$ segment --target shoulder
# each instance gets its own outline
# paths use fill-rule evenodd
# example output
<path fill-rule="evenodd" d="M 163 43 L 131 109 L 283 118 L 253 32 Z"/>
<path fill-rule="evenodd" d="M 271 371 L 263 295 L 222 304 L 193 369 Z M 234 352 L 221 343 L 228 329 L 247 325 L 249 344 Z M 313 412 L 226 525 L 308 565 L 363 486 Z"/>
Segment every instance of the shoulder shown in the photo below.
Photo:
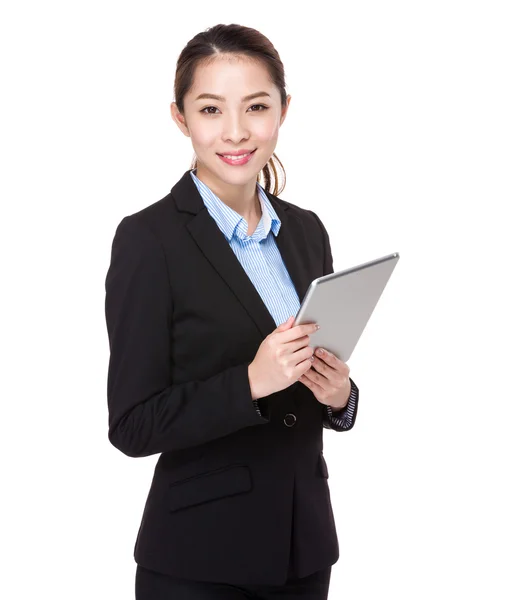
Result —
<path fill-rule="evenodd" d="M 175 230 L 178 226 L 179 221 L 177 217 L 178 212 L 175 208 L 173 199 L 170 192 L 165 197 L 144 207 L 137 211 L 123 216 L 116 227 L 115 237 L 121 236 L 145 241 L 145 243 L 161 241 L 170 237 L 170 231 Z"/>
<path fill-rule="evenodd" d="M 155 232 L 160 223 L 170 221 L 170 216 L 171 212 L 174 212 L 174 206 L 170 193 L 163 198 L 146 206 L 135 212 L 124 216 L 121 222 L 125 222 L 149 229 Z"/>

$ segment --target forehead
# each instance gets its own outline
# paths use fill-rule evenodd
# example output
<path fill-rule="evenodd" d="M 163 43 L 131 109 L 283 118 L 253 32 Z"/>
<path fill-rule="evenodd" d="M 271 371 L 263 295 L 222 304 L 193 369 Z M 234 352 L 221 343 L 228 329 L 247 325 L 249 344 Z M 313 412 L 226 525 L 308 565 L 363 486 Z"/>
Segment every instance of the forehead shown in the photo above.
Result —
<path fill-rule="evenodd" d="M 187 93 L 191 97 L 195 97 L 204 92 L 214 93 L 231 99 L 261 90 L 272 92 L 276 87 L 271 80 L 267 68 L 259 61 L 244 56 L 230 55 L 218 55 L 210 60 L 202 62 L 196 67 L 192 89 Z"/>

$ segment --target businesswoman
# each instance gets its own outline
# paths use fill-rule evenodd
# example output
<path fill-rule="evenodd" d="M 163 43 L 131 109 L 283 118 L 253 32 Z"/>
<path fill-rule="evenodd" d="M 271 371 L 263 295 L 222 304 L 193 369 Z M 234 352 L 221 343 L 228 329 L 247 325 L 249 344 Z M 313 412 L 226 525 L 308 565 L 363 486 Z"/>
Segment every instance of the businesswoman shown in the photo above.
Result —
<path fill-rule="evenodd" d="M 291 99 L 286 95 L 283 66 L 273 45 L 259 31 L 237 25 L 217 25 L 195 36 L 184 48 L 177 62 L 172 116 L 182 133 L 191 139 L 196 160 L 164 198 L 121 220 L 113 239 L 110 266 L 107 273 L 105 309 L 110 346 L 108 382 L 109 438 L 112 444 L 131 458 L 159 454 L 135 545 L 136 600 L 277 598 L 319 600 L 327 598 L 332 565 L 338 560 L 339 551 L 322 442 L 322 429 L 349 430 L 355 422 L 359 394 L 346 365 L 327 352 L 320 355 L 308 342 L 316 324 L 292 325 L 310 281 L 333 271 L 328 232 L 316 214 L 279 198 L 282 166 L 273 151 Z"/>

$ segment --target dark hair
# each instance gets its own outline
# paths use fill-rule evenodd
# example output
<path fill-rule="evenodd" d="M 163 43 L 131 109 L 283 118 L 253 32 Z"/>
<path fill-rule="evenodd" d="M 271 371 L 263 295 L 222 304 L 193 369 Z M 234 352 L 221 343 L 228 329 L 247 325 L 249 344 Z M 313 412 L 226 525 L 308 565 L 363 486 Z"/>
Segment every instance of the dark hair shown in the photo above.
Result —
<path fill-rule="evenodd" d="M 287 95 L 285 89 L 285 80 L 284 67 L 276 50 L 270 41 L 265 36 L 255 29 L 235 24 L 218 24 L 198 34 L 190 40 L 182 51 L 177 62 L 174 89 L 175 102 L 180 113 L 184 115 L 183 106 L 183 99 L 193 84 L 195 70 L 200 63 L 211 60 L 220 53 L 228 53 L 242 55 L 258 60 L 267 68 L 271 79 L 278 89 L 281 95 L 281 102 L 283 109 L 286 105 Z M 284 189 L 286 177 L 284 167 L 274 152 L 267 164 L 263 168 L 264 188 L 276 196 Z M 282 187 L 279 187 L 279 176 L 274 159 L 279 163 L 283 177 Z M 197 160 L 194 160 L 191 169 L 195 168 Z M 271 191 L 271 183 L 274 178 L 274 186 Z M 260 172 L 256 178 L 260 182 Z"/>

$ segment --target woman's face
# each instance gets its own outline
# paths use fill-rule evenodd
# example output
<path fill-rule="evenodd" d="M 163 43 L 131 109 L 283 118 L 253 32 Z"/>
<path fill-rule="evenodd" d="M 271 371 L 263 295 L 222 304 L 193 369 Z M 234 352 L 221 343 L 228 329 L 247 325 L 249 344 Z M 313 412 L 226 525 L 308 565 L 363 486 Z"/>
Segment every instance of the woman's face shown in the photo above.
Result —
<path fill-rule="evenodd" d="M 179 113 L 174 102 L 171 106 L 172 117 L 186 136 L 190 137 L 198 162 L 198 173 L 208 182 L 216 182 L 220 188 L 224 185 L 244 185 L 256 181 L 257 175 L 272 156 L 276 146 L 279 128 L 284 120 L 290 99 L 288 96 L 286 108 L 282 111 L 280 91 L 270 80 L 267 70 L 262 64 L 247 57 L 234 55 L 219 55 L 208 63 L 200 64 L 196 69 L 193 86 L 184 99 L 184 116 Z M 246 161 L 230 164 L 223 160 L 219 155 L 235 154 L 252 153 Z"/>

